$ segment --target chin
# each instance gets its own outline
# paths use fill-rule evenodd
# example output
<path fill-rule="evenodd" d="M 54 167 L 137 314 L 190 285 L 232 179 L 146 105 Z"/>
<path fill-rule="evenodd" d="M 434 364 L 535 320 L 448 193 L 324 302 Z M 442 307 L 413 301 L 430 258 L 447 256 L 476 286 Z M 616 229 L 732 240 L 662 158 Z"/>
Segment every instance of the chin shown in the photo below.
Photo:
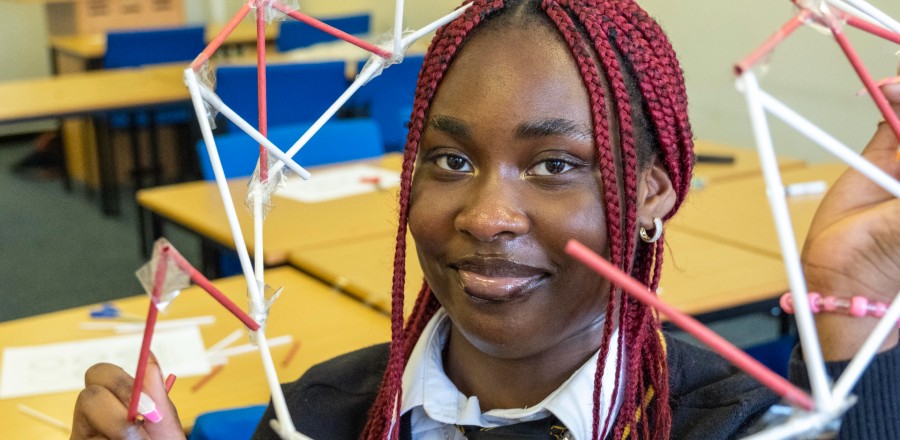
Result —
<path fill-rule="evenodd" d="M 478 350 L 493 357 L 510 359 L 527 357 L 541 350 L 536 345 L 536 340 L 531 329 L 521 328 L 517 324 L 525 322 L 527 318 L 515 318 L 508 315 L 504 317 L 497 316 L 473 315 L 469 314 L 461 319 L 452 319 L 457 330 L 467 342 Z"/>

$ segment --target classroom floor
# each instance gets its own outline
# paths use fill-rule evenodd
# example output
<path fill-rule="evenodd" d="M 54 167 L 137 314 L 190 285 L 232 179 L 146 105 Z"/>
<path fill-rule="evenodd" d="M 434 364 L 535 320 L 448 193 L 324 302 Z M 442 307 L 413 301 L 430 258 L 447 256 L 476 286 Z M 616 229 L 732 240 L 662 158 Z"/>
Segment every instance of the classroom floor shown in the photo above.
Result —
<path fill-rule="evenodd" d="M 105 217 L 100 212 L 97 200 L 91 197 L 84 188 L 76 186 L 71 193 L 64 191 L 60 178 L 33 172 L 15 173 L 11 170 L 14 164 L 33 151 L 33 141 L 30 137 L 0 138 L 0 273 L 0 288 L 3 298 L 0 308 L 0 322 L 141 293 L 141 288 L 133 273 L 145 261 L 139 254 L 136 214 L 132 191 L 122 191 L 122 214 L 119 218 Z M 741 318 L 715 323 L 711 327 L 720 334 L 741 347 L 746 347 L 778 337 L 778 320 L 767 314 L 753 314 Z M 166 231 L 170 239 L 188 260 L 199 264 L 199 240 L 170 226 Z"/>
<path fill-rule="evenodd" d="M 0 308 L 0 322 L 137 294 L 142 290 L 133 272 L 145 262 L 139 253 L 136 214 L 132 191 L 122 191 L 122 215 L 117 218 L 102 216 L 96 197 L 91 197 L 84 188 L 76 185 L 72 192 L 66 192 L 59 177 L 28 170 L 25 174 L 11 171 L 14 165 L 34 150 L 33 141 L 30 137 L 0 138 L 0 251 L 0 291 L 3 299 Z M 197 261 L 200 242 L 181 233 L 178 237 L 179 249 L 190 261 Z"/>

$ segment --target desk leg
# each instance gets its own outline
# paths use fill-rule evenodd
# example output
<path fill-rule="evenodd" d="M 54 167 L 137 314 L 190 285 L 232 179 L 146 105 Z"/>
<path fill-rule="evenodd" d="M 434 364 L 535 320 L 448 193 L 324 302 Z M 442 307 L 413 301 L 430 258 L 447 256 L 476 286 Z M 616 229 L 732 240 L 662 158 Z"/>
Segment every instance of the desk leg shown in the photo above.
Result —
<path fill-rule="evenodd" d="M 106 115 L 93 117 L 92 121 L 97 142 L 97 158 L 101 207 L 103 214 L 110 216 L 118 216 L 120 212 L 118 186 L 116 181 L 115 158 L 110 133 L 110 125 Z"/>
<path fill-rule="evenodd" d="M 219 278 L 220 274 L 221 253 L 217 244 L 205 238 L 201 237 L 201 268 L 203 274 L 209 279 L 215 279 Z"/>
<path fill-rule="evenodd" d="M 163 219 L 152 211 L 148 210 L 137 204 L 138 226 L 140 249 L 141 256 L 145 259 L 151 257 L 153 245 L 157 239 L 163 236 Z"/>
<path fill-rule="evenodd" d="M 51 46 L 49 50 L 51 65 L 51 75 L 55 76 L 59 75 L 59 63 L 58 59 L 59 53 L 55 47 Z"/>
<path fill-rule="evenodd" d="M 148 124 L 149 136 L 149 140 L 151 152 L 151 165 L 152 185 L 155 187 L 161 185 L 162 177 L 161 179 L 162 169 L 159 144 L 158 127 L 156 119 L 156 111 L 150 109 L 147 113 L 149 119 Z"/>

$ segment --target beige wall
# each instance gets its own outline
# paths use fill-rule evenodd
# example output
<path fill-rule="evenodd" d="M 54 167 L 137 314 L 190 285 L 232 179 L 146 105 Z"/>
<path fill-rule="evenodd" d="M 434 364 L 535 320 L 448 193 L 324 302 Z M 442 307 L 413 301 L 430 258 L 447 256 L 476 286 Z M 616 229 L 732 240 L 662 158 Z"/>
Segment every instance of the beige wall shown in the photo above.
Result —
<path fill-rule="evenodd" d="M 42 3 L 12 2 L 0 0 L 0 49 L 0 81 L 46 76 L 50 74 L 49 59 L 46 43 L 46 20 Z M 55 123 L 24 123 L 22 124 L 0 125 L 0 136 L 17 133 L 38 131 L 55 126 Z"/>
<path fill-rule="evenodd" d="M 714 1 L 692 0 L 644 0 L 640 3 L 660 21 L 669 34 L 685 70 L 694 130 L 697 137 L 737 145 L 752 147 L 754 143 L 744 98 L 735 88 L 731 65 L 754 49 L 793 15 L 793 8 L 787 0 L 748 0 Z M 760 76 L 762 87 L 849 146 L 861 148 L 870 136 L 880 116 L 869 98 L 855 96 L 862 85 L 833 39 L 808 27 L 800 29 L 771 56 L 768 66 Z M 847 34 L 876 78 L 891 76 L 898 66 L 897 46 L 851 29 Z M 832 156 L 784 125 L 780 120 L 769 118 L 777 151 L 811 160 L 831 160 Z M 900 2 L 893 0 L 872 0 L 874 4 L 893 17 L 900 19 Z"/>
<path fill-rule="evenodd" d="M 731 67 L 735 61 L 747 54 L 793 14 L 789 0 L 736 0 L 718 1 L 696 0 L 640 0 L 641 4 L 660 21 L 670 36 L 683 64 L 686 74 L 692 120 L 697 137 L 735 145 L 751 147 L 753 142 L 743 96 L 735 90 Z M 809 28 L 801 28 L 794 37 L 776 51 L 767 70 L 761 78 L 763 87 L 849 145 L 862 147 L 879 117 L 869 99 L 854 96 L 861 85 L 833 41 Z M 49 70 L 46 52 L 46 23 L 40 2 L 0 0 L 0 41 L 8 42 L 24 36 L 23 43 L 0 44 L 0 59 L 16 61 L 0 63 L 0 80 L 46 75 Z M 387 33 L 393 26 L 394 2 L 389 0 L 298 0 L 302 11 L 313 15 L 326 16 L 370 10 L 373 16 L 373 32 Z M 876 78 L 891 75 L 897 65 L 896 46 L 857 32 L 849 32 L 850 37 Z M 829 155 L 777 121 L 771 121 L 778 152 L 813 160 L 830 159 Z M 460 0 L 406 0 L 405 29 L 417 28 L 443 15 L 458 5 Z M 245 0 L 186 0 L 186 17 L 189 22 L 199 23 L 213 20 L 216 3 L 229 18 Z M 872 0 L 889 15 L 900 19 L 900 0 Z"/>

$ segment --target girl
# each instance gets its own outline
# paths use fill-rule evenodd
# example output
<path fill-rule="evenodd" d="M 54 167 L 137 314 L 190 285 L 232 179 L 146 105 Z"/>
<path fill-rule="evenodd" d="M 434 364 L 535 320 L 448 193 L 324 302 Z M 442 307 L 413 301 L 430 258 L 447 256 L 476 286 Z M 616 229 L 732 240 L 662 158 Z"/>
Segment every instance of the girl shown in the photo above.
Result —
<path fill-rule="evenodd" d="M 574 237 L 655 290 L 660 278 L 665 220 L 673 216 L 689 190 L 693 152 L 683 77 L 671 47 L 659 27 L 632 1 L 574 0 L 476 0 L 463 16 L 437 32 L 420 74 L 407 143 L 402 177 L 394 284 L 392 344 L 368 348 L 316 366 L 285 390 L 298 430 L 316 439 L 609 438 L 730 438 L 745 432 L 778 398 L 713 354 L 663 336 L 654 313 L 563 253 L 565 241 Z M 900 204 L 852 171 L 834 186 L 817 215 L 805 247 L 805 267 L 811 290 L 838 296 L 862 295 L 887 303 L 900 288 L 900 232 L 892 224 Z M 900 438 L 900 422 L 878 419 L 877 414 L 897 414 L 897 334 L 893 334 L 856 391 L 862 400 L 845 418 L 844 433 L 851 438 Z M 169 424 L 137 428 L 109 415 L 123 393 L 114 390 L 100 417 L 89 390 L 76 409 L 75 439 L 139 430 L 155 438 L 179 434 L 173 407 L 163 404 Z M 827 360 L 849 358 L 875 323 L 835 315 L 817 317 Z M 403 323 L 402 306 L 407 226 L 414 239 L 426 279 L 411 316 Z M 897 141 L 883 126 L 867 149 L 868 158 L 897 174 L 893 154 Z M 108 388 L 124 374 L 107 365 L 90 370 L 86 383 Z M 168 402 L 155 374 L 145 387 L 157 401 Z M 257 431 L 257 438 L 277 438 L 268 426 L 269 410 Z M 805 370 L 798 355 L 791 372 L 801 383 Z M 844 365 L 837 363 L 828 366 L 835 375 Z"/>

